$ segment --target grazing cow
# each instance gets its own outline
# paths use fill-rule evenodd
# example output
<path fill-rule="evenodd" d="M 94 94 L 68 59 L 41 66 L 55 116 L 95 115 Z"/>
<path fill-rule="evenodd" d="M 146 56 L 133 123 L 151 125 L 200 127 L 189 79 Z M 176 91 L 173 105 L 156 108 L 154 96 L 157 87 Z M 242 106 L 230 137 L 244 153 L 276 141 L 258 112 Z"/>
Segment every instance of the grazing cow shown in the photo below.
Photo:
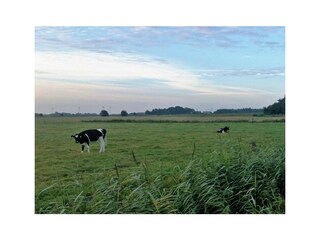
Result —
<path fill-rule="evenodd" d="M 223 128 L 218 129 L 217 133 L 229 133 L 230 128 L 226 126 Z"/>
<path fill-rule="evenodd" d="M 91 130 L 86 130 L 82 132 L 71 136 L 72 137 L 74 138 L 76 143 L 80 143 L 82 146 L 82 154 L 84 150 L 84 146 L 87 145 L 88 151 L 89 154 L 90 152 L 90 142 L 96 141 L 99 140 L 100 142 L 100 151 L 98 152 L 105 152 L 105 147 L 107 140 L 107 131 L 104 129 L 95 129 Z"/>

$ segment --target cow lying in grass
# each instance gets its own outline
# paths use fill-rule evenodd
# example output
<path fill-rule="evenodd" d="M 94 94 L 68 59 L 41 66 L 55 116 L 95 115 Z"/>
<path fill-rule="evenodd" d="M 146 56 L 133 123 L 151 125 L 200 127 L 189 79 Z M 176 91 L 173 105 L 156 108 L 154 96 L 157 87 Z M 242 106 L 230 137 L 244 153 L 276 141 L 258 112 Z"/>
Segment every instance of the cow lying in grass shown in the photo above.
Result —
<path fill-rule="evenodd" d="M 218 129 L 217 133 L 229 133 L 230 128 L 226 126 L 223 128 Z"/>
<path fill-rule="evenodd" d="M 72 137 L 74 138 L 76 143 L 80 143 L 82 146 L 82 153 L 83 153 L 85 145 L 87 145 L 88 153 L 90 153 L 90 143 L 95 141 L 99 140 L 100 144 L 100 151 L 98 152 L 105 152 L 105 147 L 107 140 L 107 131 L 104 129 L 95 129 L 91 130 L 86 130 L 82 132 L 71 136 Z"/>

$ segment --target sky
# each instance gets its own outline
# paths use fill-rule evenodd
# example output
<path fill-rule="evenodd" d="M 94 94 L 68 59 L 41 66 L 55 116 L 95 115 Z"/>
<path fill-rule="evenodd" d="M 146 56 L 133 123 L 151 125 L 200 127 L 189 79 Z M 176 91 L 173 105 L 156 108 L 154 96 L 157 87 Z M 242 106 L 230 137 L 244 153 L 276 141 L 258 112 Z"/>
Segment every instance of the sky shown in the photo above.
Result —
<path fill-rule="evenodd" d="M 119 113 L 123 110 L 130 112 L 142 112 L 156 108 L 166 108 L 172 106 L 190 107 L 200 111 L 214 111 L 221 108 L 261 108 L 269 105 L 284 97 L 285 93 L 285 27 L 145 27 L 35 27 L 35 112 L 40 113 L 64 112 L 77 113 L 99 113 L 103 108 L 113 115 Z"/>

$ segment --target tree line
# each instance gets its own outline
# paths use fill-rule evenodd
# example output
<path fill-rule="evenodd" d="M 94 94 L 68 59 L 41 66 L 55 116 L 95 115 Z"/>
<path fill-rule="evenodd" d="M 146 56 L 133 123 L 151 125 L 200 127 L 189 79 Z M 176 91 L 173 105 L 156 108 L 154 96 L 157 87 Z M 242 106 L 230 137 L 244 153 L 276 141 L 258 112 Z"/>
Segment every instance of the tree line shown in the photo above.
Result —
<path fill-rule="evenodd" d="M 164 115 L 181 114 L 192 114 L 201 113 L 191 108 L 185 107 L 185 108 L 180 106 L 176 106 L 174 107 L 164 108 L 162 109 L 158 108 L 154 109 L 151 111 L 148 110 L 144 113 L 147 115 Z"/>
<path fill-rule="evenodd" d="M 261 109 L 252 108 L 230 109 L 220 109 L 216 110 L 213 114 L 263 114 L 268 115 L 281 114 L 285 114 L 285 98 L 277 100 L 279 101 Z M 173 107 L 165 108 L 156 108 L 150 111 L 148 110 L 143 113 L 131 113 L 129 114 L 126 110 L 122 110 L 120 114 L 121 116 L 136 115 L 165 115 L 188 114 L 203 114 L 208 112 L 201 112 L 191 108 L 178 106 Z M 57 116 L 97 116 L 98 114 L 93 113 L 79 113 L 75 114 L 67 113 L 63 112 L 63 113 L 56 112 L 48 115 Z M 101 112 L 99 113 L 100 116 L 109 116 L 109 113 L 105 110 L 101 110 Z M 43 113 L 36 113 L 35 116 L 43 116 Z M 212 112 L 209 111 L 210 115 Z"/>
<path fill-rule="evenodd" d="M 239 113 L 246 114 L 261 114 L 263 113 L 263 109 L 247 108 L 242 108 L 240 109 L 219 109 L 214 112 L 214 114 L 241 114 Z"/>

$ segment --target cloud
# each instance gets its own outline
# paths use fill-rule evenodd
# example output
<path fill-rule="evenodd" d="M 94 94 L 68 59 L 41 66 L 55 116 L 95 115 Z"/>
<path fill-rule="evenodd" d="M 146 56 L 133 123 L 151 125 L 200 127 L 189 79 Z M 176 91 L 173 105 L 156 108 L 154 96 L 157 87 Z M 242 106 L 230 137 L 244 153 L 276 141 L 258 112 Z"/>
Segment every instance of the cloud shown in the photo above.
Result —
<path fill-rule="evenodd" d="M 96 52 L 134 52 L 142 49 L 163 46 L 163 44 L 180 44 L 193 46 L 210 47 L 214 46 L 220 48 L 247 47 L 254 44 L 258 47 L 271 49 L 280 48 L 284 48 L 284 27 L 214 27 L 210 26 L 188 27 L 147 27 L 142 26 L 138 27 L 37 27 L 35 32 L 36 48 L 39 49 L 47 48 L 56 49 L 77 49 L 88 50 Z M 271 36 L 279 36 L 277 39 Z"/>
<path fill-rule="evenodd" d="M 269 77 L 284 76 L 285 74 L 285 70 L 282 66 L 278 68 L 273 68 L 253 69 L 214 69 L 212 70 L 208 69 L 196 70 L 200 76 L 211 77 L 216 77 L 214 78 L 223 77 L 241 77 L 250 76 Z"/>
<path fill-rule="evenodd" d="M 137 93 L 138 89 L 156 88 L 170 92 L 177 92 L 182 91 L 190 95 L 195 94 L 218 95 L 244 95 L 269 93 L 263 90 L 233 86 L 215 85 L 211 78 L 227 75 L 242 75 L 257 74 L 260 72 L 253 70 L 240 71 L 226 70 L 215 70 L 203 72 L 200 74 L 186 69 L 178 65 L 168 64 L 157 59 L 137 55 L 109 54 L 94 53 L 85 51 L 77 52 L 41 52 L 36 52 L 36 80 L 72 83 L 76 85 L 82 84 L 98 87 L 112 88 L 115 91 L 124 91 Z M 210 81 L 204 79 L 204 76 L 210 77 Z M 273 71 L 277 74 L 279 72 Z"/>
<path fill-rule="evenodd" d="M 96 82 L 103 81 L 113 81 L 130 80 L 135 81 L 138 79 L 156 79 L 162 82 L 166 82 L 168 85 L 186 89 L 192 89 L 194 84 L 197 80 L 188 71 L 174 67 L 153 59 L 134 55 L 130 55 L 113 54 L 102 54 L 82 51 L 84 52 L 71 52 L 67 53 L 55 52 L 36 52 L 36 77 L 44 79 L 67 80 L 67 79 L 81 82 L 92 81 Z"/>

